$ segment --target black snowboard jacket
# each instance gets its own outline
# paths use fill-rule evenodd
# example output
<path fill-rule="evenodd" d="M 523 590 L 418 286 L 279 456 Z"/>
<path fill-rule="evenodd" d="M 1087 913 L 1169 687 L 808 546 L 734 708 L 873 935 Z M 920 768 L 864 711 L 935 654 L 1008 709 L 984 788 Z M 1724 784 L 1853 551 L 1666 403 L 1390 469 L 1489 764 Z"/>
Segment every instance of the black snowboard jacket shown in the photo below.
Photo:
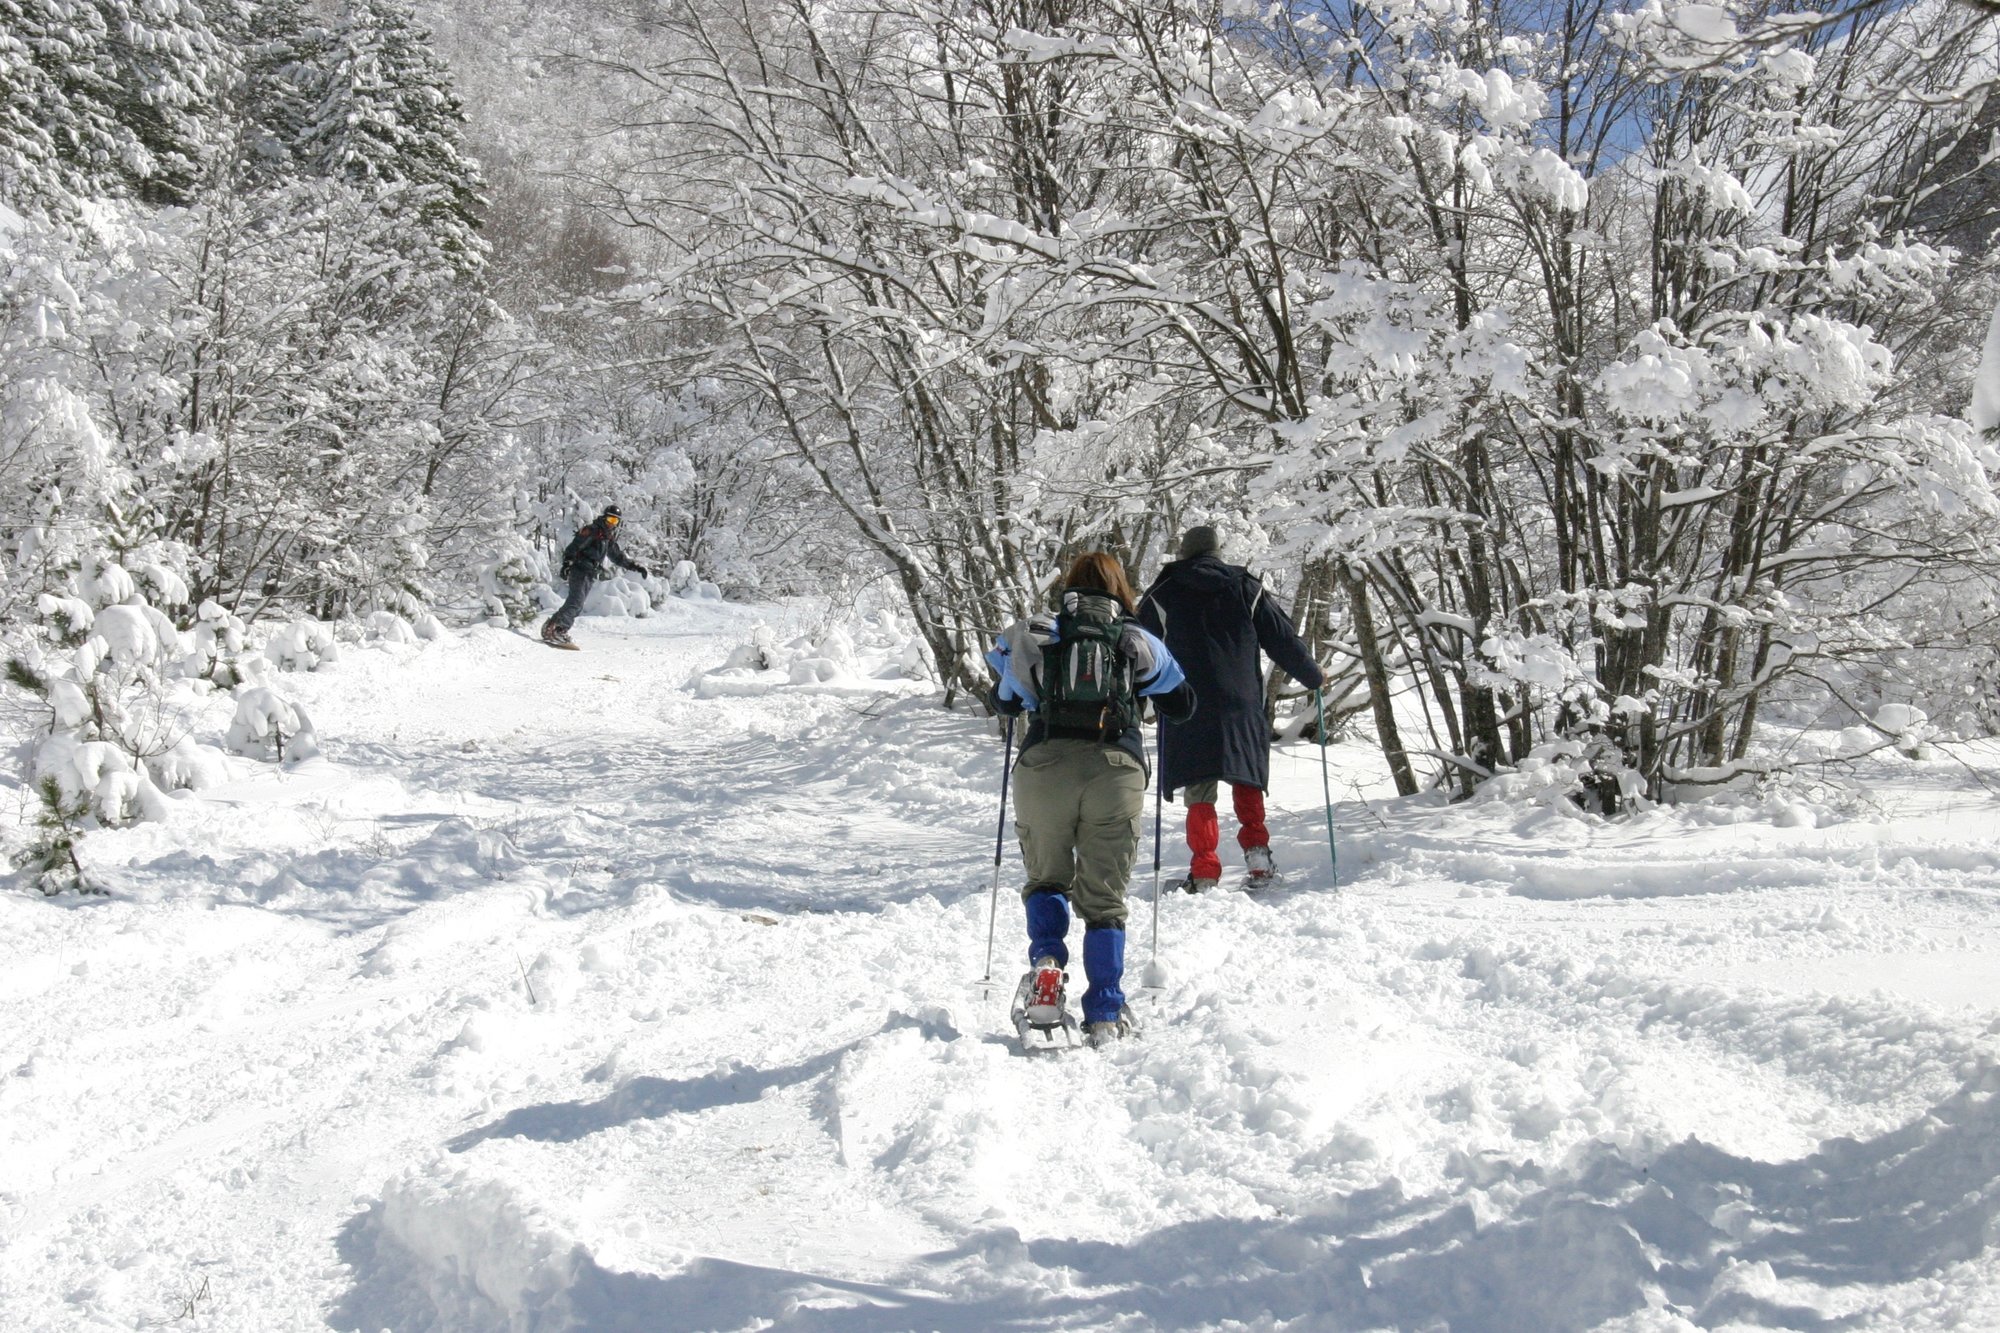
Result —
<path fill-rule="evenodd" d="M 643 572 L 643 567 L 627 557 L 619 546 L 614 532 L 599 520 L 594 520 L 578 531 L 563 552 L 559 575 L 566 579 L 581 570 L 594 579 L 599 577 L 603 562 L 608 559 L 612 564 L 637 572 Z"/>
<path fill-rule="evenodd" d="M 1259 578 L 1210 554 L 1167 563 L 1139 603 L 1139 622 L 1160 637 L 1181 666 L 1202 706 L 1187 723 L 1162 730 L 1160 784 L 1170 792 L 1194 783 L 1213 780 L 1266 789 L 1269 782 L 1269 727 L 1264 710 L 1264 685 L 1259 650 L 1308 689 L 1323 685 L 1323 674 L 1283 608 L 1266 593 Z"/>

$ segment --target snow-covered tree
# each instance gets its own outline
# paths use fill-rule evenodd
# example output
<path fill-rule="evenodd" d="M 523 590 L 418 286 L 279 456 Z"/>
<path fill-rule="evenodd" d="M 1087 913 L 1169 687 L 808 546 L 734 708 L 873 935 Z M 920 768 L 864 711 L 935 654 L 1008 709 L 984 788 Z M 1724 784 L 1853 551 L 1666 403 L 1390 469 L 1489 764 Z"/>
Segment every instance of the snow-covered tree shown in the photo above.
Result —
<path fill-rule="evenodd" d="M 619 67 L 638 98 L 621 131 L 635 153 L 605 206 L 679 257 L 645 296 L 663 323 L 716 319 L 705 375 L 748 390 L 903 589 L 949 678 L 972 628 L 1020 607 L 1067 543 L 1084 538 L 1143 553 L 1148 516 L 1228 512 L 1301 566 L 1294 607 L 1327 650 L 1353 653 L 1388 761 L 1407 791 L 1421 752 L 1461 791 L 1549 742 L 1609 749 L 1646 789 L 1744 759 L 1763 708 L 1793 690 L 1826 698 L 1853 672 L 1924 635 L 1889 606 L 1992 557 L 1995 513 L 1985 455 L 1935 404 L 1951 394 L 1983 278 L 1954 280 L 1950 245 L 1982 216 L 1975 88 L 1990 44 L 1959 10 L 1864 8 L 1843 18 L 1763 9 L 1742 25 L 1716 6 L 1654 3 L 1614 16 L 1505 5 L 1474 11 L 1400 1 L 1220 14 L 1207 4 L 939 6 L 908 0 L 885 8 L 780 4 L 750 17 L 694 6 L 675 13 L 661 57 Z M 1392 701 L 1402 675 L 1426 707 L 1428 742 L 1406 745 Z"/>
<path fill-rule="evenodd" d="M 396 199 L 425 238 L 463 272 L 475 271 L 484 255 L 477 220 L 482 184 L 479 166 L 464 150 L 464 112 L 453 90 L 449 73 L 430 45 L 429 36 L 405 0 L 346 0 L 326 36 L 316 75 L 322 95 L 298 150 L 319 174 Z"/>
<path fill-rule="evenodd" d="M 272 0 L 248 7 L 240 32 L 242 70 L 232 98 L 241 143 L 239 171 L 249 181 L 261 185 L 314 173 L 320 165 L 310 159 L 317 146 L 311 139 L 332 70 L 332 33 L 303 0 Z"/>
<path fill-rule="evenodd" d="M 118 97 L 105 14 L 92 0 L 0 0 L 0 197 L 41 208 L 66 206 L 85 193 L 114 188 L 138 157 L 134 130 L 117 119 Z"/>

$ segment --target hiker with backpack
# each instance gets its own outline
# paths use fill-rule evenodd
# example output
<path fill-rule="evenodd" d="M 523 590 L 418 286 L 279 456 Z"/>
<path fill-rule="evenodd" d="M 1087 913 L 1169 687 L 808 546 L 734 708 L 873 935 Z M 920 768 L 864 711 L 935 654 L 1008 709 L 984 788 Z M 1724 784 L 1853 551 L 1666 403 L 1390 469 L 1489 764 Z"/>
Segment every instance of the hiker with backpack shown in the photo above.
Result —
<path fill-rule="evenodd" d="M 557 647 L 575 649 L 568 632 L 581 612 L 592 585 L 602 575 L 605 562 L 630 570 L 643 578 L 650 574 L 646 567 L 628 558 L 618 544 L 617 535 L 623 518 L 619 506 L 606 505 L 597 517 L 580 529 L 564 550 L 558 575 L 568 583 L 568 594 L 561 607 L 546 620 L 541 631 L 543 641 Z"/>
<path fill-rule="evenodd" d="M 1216 801 L 1222 782 L 1229 783 L 1246 866 L 1252 886 L 1271 881 L 1276 872 L 1265 821 L 1264 794 L 1269 784 L 1270 725 L 1266 713 L 1261 651 L 1308 690 L 1321 687 L 1325 677 L 1285 611 L 1246 568 L 1223 562 L 1216 529 L 1205 525 L 1188 529 L 1179 546 L 1180 559 L 1166 564 L 1140 603 L 1139 622 L 1167 644 L 1202 699 L 1201 716 L 1191 725 L 1162 733 L 1160 790 L 1180 793 L 1186 808 L 1186 838 L 1191 854 L 1190 870 L 1179 886 L 1191 893 L 1214 888 L 1221 878 Z"/>
<path fill-rule="evenodd" d="M 1027 876 L 1023 891 L 1031 970 L 1023 985 L 1023 1001 L 1063 1014 L 1062 971 L 1070 958 L 1066 940 L 1072 908 L 1086 923 L 1081 948 L 1088 985 L 1082 1003 L 1085 1042 L 1098 1046 L 1130 1033 L 1122 986 L 1127 888 L 1136 855 L 1148 777 L 1139 700 L 1150 697 L 1162 718 L 1177 723 L 1194 713 L 1195 695 L 1166 645 L 1134 621 L 1135 595 L 1119 560 L 1105 552 L 1080 555 L 1062 580 L 1059 612 L 1009 624 L 986 659 L 999 679 L 992 700 L 1007 715 L 1032 714 L 1014 772 L 1016 828 Z"/>

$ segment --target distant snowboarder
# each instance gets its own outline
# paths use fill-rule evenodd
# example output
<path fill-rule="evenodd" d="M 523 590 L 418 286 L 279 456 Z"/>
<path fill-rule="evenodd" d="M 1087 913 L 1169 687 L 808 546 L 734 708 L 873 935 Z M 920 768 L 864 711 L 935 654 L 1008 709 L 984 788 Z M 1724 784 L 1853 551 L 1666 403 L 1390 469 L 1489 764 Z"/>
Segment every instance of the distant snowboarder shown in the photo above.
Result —
<path fill-rule="evenodd" d="M 1321 687 L 1324 676 L 1284 609 L 1266 594 L 1258 577 L 1220 559 L 1217 530 L 1207 525 L 1190 528 L 1181 539 L 1179 560 L 1166 564 L 1141 601 L 1139 622 L 1165 641 L 1203 702 L 1197 720 L 1164 732 L 1161 741 L 1161 790 L 1182 793 L 1191 866 L 1180 886 L 1192 893 L 1213 888 L 1220 879 L 1219 828 L 1215 805 L 1221 781 L 1230 783 L 1246 865 L 1252 885 L 1268 881 L 1276 874 L 1265 821 L 1264 794 L 1269 784 L 1269 734 L 1259 649 L 1308 689 Z"/>
<path fill-rule="evenodd" d="M 568 584 L 568 594 L 562 606 L 548 618 L 541 630 L 541 639 L 553 646 L 574 650 L 577 646 L 570 640 L 569 631 L 582 609 L 593 582 L 602 575 L 605 561 L 629 570 L 643 578 L 649 575 L 648 569 L 624 555 L 616 539 L 622 516 L 618 505 L 606 506 L 597 518 L 580 529 L 563 552 L 559 574 Z"/>
<path fill-rule="evenodd" d="M 1016 766 L 1015 819 L 1028 881 L 1023 889 L 1031 968 L 1016 999 L 1016 1022 L 1024 1042 L 1075 1029 L 1064 1005 L 1070 907 L 1086 922 L 1082 948 L 1088 987 L 1083 997 L 1083 1039 L 1093 1046 L 1115 1041 L 1132 1031 L 1122 986 L 1127 888 L 1136 853 L 1147 780 L 1139 698 L 1152 697 L 1162 717 L 1177 722 L 1193 713 L 1196 699 L 1168 648 L 1131 618 L 1135 595 L 1119 561 L 1104 552 L 1079 556 L 1063 580 L 1059 612 L 1012 623 L 986 658 L 998 677 L 993 703 L 1005 714 L 1033 713 Z"/>

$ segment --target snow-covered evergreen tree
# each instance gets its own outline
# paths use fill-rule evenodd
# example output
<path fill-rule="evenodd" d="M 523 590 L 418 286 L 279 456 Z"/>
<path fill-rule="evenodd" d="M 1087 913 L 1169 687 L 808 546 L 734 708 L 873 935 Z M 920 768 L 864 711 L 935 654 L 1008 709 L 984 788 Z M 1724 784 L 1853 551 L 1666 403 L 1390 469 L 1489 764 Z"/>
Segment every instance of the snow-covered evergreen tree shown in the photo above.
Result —
<path fill-rule="evenodd" d="M 82 195 L 111 189 L 135 158 L 137 137 L 116 118 L 117 91 L 105 17 L 93 0 L 0 0 L 0 199 L 35 207 L 66 206 Z"/>
<path fill-rule="evenodd" d="M 312 149 L 311 132 L 324 99 L 331 63 L 332 40 L 327 27 L 302 0 L 271 0 L 248 7 L 241 30 L 241 74 L 233 97 L 242 143 L 240 168 L 250 182 L 261 184 L 296 178 L 318 168 L 309 158 Z"/>
<path fill-rule="evenodd" d="M 128 186 L 149 203 L 170 204 L 190 201 L 220 137 L 217 120 L 221 99 L 233 75 L 233 56 L 201 6 L 189 0 L 97 0 L 106 34 L 103 49 L 112 89 L 111 113 L 130 136 L 132 150 L 124 163 Z"/>
<path fill-rule="evenodd" d="M 321 98 L 300 150 L 320 175 L 397 196 L 432 244 L 462 271 L 476 270 L 485 252 L 476 230 L 482 183 L 478 164 L 465 152 L 464 115 L 447 70 L 430 45 L 429 36 L 404 0 L 346 0 L 328 35 Z"/>

